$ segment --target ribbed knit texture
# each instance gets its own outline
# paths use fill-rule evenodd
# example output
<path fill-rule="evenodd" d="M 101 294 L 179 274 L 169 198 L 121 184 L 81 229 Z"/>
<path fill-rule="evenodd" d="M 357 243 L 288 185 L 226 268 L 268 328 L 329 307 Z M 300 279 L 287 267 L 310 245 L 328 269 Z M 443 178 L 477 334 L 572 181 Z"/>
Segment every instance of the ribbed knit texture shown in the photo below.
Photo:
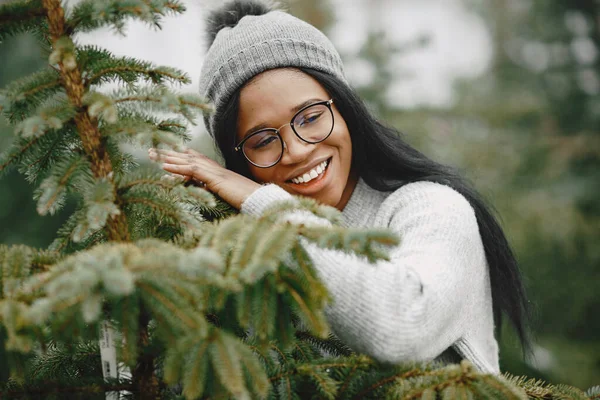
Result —
<path fill-rule="evenodd" d="M 199 93 L 213 104 L 216 112 L 205 115 L 205 124 L 208 131 L 214 136 L 214 121 L 235 91 L 256 75 L 267 70 L 283 67 L 303 67 L 315 69 L 335 76 L 346 83 L 340 56 L 334 46 L 324 34 L 311 25 L 283 11 L 272 11 L 266 14 L 257 16 L 251 15 L 244 16 L 235 27 L 226 27 L 220 30 L 205 56 L 200 76 Z"/>
<path fill-rule="evenodd" d="M 470 361 L 482 372 L 499 373 L 498 346 L 495 338 L 489 272 L 474 211 L 466 199 L 452 188 L 432 182 L 419 182 L 407 184 L 394 192 L 380 192 L 371 188 L 360 179 L 343 213 L 343 225 L 350 227 L 388 227 L 399 235 L 401 242 L 391 253 L 391 260 L 370 264 L 362 258 L 336 251 L 321 249 L 305 240 L 303 244 L 310 255 L 321 278 L 332 296 L 332 301 L 327 308 L 327 318 L 335 334 L 349 346 L 380 361 L 394 363 L 431 360 L 452 361 L 452 353 Z M 278 186 L 271 184 L 256 190 L 242 205 L 242 212 L 258 216 L 277 201 L 289 200 L 293 197 Z M 311 214 L 295 212 L 288 219 L 326 224 L 330 222 Z"/>

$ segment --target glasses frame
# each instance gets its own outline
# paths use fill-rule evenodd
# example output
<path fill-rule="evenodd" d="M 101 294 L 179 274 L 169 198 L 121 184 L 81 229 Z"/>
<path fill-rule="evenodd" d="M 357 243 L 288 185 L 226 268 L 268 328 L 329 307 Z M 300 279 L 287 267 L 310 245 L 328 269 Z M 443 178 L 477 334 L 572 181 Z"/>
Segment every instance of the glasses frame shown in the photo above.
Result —
<path fill-rule="evenodd" d="M 307 105 L 295 113 L 289 122 L 276 129 L 274 128 L 266 128 L 258 130 L 248 135 L 237 144 L 233 149 L 237 152 L 241 152 L 245 159 L 251 164 L 259 168 L 269 168 L 277 164 L 282 158 L 287 145 L 281 135 L 280 130 L 284 127 L 288 125 L 290 126 L 297 137 L 304 142 L 311 144 L 317 144 L 326 140 L 331 134 L 335 125 L 334 113 L 331 106 L 334 102 L 332 98 L 328 100 L 320 101 Z M 309 141 L 301 137 L 295 129 L 293 121 L 302 112 L 309 108 L 318 105 L 325 105 L 328 109 L 332 118 L 332 123 L 330 131 L 323 139 L 315 142 Z M 275 162 L 268 166 L 264 166 L 258 165 L 251 161 L 246 155 L 243 150 L 244 143 L 253 136 L 266 131 L 274 132 L 278 137 L 282 143 L 281 154 Z"/>

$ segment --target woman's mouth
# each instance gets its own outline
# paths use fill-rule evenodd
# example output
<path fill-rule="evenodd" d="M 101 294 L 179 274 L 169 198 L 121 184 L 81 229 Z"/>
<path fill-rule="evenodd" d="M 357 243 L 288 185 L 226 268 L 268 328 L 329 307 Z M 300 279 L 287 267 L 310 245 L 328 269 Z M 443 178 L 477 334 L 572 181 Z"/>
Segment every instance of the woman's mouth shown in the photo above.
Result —
<path fill-rule="evenodd" d="M 327 159 L 329 160 L 324 161 L 309 171 L 303 174 L 291 179 L 288 181 L 296 185 L 303 186 L 307 186 L 314 182 L 318 181 L 324 176 L 326 171 L 330 164 L 331 158 Z"/>

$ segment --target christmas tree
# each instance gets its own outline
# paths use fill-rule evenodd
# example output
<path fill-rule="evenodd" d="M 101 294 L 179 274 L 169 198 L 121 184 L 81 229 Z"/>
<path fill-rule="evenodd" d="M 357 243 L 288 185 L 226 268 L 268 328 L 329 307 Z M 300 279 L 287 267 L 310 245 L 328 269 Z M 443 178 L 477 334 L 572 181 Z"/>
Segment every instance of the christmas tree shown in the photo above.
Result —
<path fill-rule="evenodd" d="M 426 399 L 481 398 L 568 398 L 579 399 L 600 398 L 600 390 L 592 389 L 585 393 L 573 387 L 547 385 L 524 378 L 479 374 L 467 361 L 459 365 L 414 364 L 387 366 L 354 352 L 330 334 L 323 312 L 329 296 L 316 275 L 301 241 L 311 241 L 322 247 L 356 253 L 373 262 L 386 258 L 385 248 L 399 242 L 390 232 L 292 224 L 280 218 L 288 210 L 302 208 L 335 222 L 339 217 L 337 211 L 306 199 L 278 205 L 258 219 L 239 214 L 206 191 L 176 179 L 164 180 L 158 168 L 140 167 L 134 156 L 124 151 L 123 142 L 146 147 L 178 147 L 188 139 L 186 131 L 198 113 L 210 112 L 210 106 L 196 96 L 179 94 L 171 87 L 189 80 L 182 71 L 112 54 L 95 46 L 79 46 L 73 35 L 107 26 L 122 32 L 127 19 L 138 19 L 159 28 L 162 17 L 183 12 L 185 8 L 176 0 L 83 0 L 69 7 L 59 0 L 19 0 L 0 5 L 0 42 L 10 35 L 31 31 L 48 56 L 48 67 L 1 90 L 0 110 L 12 125 L 19 140 L 0 157 L 0 173 L 16 166 L 36 188 L 37 211 L 42 215 L 55 213 L 71 198 L 78 207 L 57 234 L 57 238 L 48 249 L 0 245 L 0 348 L 12 374 L 0 382 L 0 398 L 286 398 L 422 398 Z M 108 93 L 101 85 L 116 81 L 122 88 Z"/>

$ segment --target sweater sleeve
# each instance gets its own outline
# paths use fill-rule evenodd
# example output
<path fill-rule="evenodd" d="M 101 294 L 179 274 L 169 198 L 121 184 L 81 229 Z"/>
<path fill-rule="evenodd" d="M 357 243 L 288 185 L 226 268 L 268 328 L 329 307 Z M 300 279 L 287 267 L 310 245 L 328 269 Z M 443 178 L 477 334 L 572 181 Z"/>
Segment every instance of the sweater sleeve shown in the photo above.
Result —
<path fill-rule="evenodd" d="M 353 349 L 383 362 L 427 361 L 435 358 L 463 336 L 467 322 L 472 321 L 473 303 L 480 301 L 472 294 L 481 292 L 472 288 L 484 281 L 481 277 L 487 273 L 482 243 L 473 209 L 464 197 L 449 187 L 427 182 L 406 185 L 389 196 L 382 207 L 389 208 L 389 227 L 399 235 L 401 243 L 390 252 L 390 260 L 370 264 L 364 258 L 337 251 L 322 249 L 304 239 L 303 244 L 310 255 L 319 275 L 333 298 L 326 311 L 328 319 L 335 334 Z M 277 185 L 268 185 L 256 191 L 242 204 L 242 212 L 258 216 L 275 201 L 294 198 Z M 330 223 L 309 213 L 309 219 L 322 224 Z M 295 213 L 288 219 L 301 220 L 308 216 Z"/>

